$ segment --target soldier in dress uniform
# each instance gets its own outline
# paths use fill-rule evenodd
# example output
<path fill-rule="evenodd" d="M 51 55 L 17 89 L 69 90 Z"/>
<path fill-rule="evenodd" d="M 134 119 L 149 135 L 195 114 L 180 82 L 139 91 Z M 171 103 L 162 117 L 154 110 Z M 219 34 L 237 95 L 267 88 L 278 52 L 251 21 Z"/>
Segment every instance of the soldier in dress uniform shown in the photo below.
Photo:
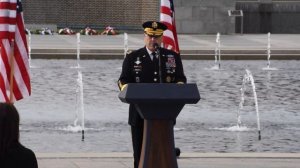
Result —
<path fill-rule="evenodd" d="M 186 83 L 186 77 L 184 73 L 183 68 L 182 62 L 179 54 L 170 50 L 160 47 L 161 45 L 163 32 L 167 29 L 166 25 L 160 22 L 152 21 L 148 21 L 143 24 L 144 32 L 144 40 L 145 46 L 137 50 L 127 53 L 127 54 L 123 62 L 122 71 L 118 83 L 120 90 L 123 90 L 127 85 L 127 83 L 181 83 Z M 141 152 L 143 135 L 143 120 L 135 108 L 133 104 L 130 104 L 129 109 L 129 120 L 128 122 L 131 127 L 132 139 L 134 155 L 134 167 L 138 168 L 139 161 Z M 159 67 L 159 56 L 161 64 Z"/>

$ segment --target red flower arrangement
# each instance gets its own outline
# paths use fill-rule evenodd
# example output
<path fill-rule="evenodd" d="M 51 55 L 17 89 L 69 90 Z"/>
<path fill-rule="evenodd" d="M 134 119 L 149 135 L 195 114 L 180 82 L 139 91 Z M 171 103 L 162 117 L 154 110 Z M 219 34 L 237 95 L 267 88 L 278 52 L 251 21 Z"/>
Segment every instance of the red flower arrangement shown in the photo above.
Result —
<path fill-rule="evenodd" d="M 62 28 L 64 29 L 59 29 L 58 32 L 58 34 L 67 35 L 72 35 L 76 34 L 76 32 L 69 28 Z"/>
<path fill-rule="evenodd" d="M 101 35 L 114 35 L 119 34 L 115 31 L 114 27 L 108 26 L 107 26 L 103 32 L 102 31 Z"/>

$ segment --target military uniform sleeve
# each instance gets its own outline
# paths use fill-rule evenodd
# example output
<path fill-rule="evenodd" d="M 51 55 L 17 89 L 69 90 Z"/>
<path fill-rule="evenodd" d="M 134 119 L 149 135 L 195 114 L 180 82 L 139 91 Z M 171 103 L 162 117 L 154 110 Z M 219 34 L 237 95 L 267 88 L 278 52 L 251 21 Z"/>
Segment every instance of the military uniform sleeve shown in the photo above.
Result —
<path fill-rule="evenodd" d="M 177 54 L 176 57 L 177 57 L 176 66 L 176 78 L 175 76 L 176 83 L 186 83 L 187 81 L 186 77 L 184 73 L 183 66 L 181 58 L 179 54 Z"/>
<path fill-rule="evenodd" d="M 132 81 L 131 68 L 132 70 L 131 66 L 132 66 L 130 59 L 130 54 L 126 54 L 126 56 L 123 62 L 121 75 L 120 76 L 118 82 L 118 86 L 120 90 L 128 83 L 131 83 Z"/>

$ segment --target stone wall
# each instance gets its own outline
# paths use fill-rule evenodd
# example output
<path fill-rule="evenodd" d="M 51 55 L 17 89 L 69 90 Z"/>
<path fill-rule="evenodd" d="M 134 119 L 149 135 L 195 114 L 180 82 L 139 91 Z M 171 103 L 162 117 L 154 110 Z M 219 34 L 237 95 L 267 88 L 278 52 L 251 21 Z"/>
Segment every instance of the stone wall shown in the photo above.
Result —
<path fill-rule="evenodd" d="M 251 1 L 253 2 L 237 2 L 236 8 L 244 11 L 244 33 L 267 33 L 269 32 L 274 33 L 300 33 L 300 1 L 269 1 L 257 2 Z M 240 21 L 237 21 L 237 25 L 238 23 Z"/>
<path fill-rule="evenodd" d="M 55 24 L 59 27 L 65 27 L 82 28 L 86 26 L 97 27 L 104 27 L 109 25 L 112 26 L 124 28 L 141 29 L 141 25 L 144 21 L 149 20 L 156 20 L 159 16 L 159 3 L 154 0 L 26 0 L 22 1 L 24 12 L 24 19 L 26 24 Z"/>
<path fill-rule="evenodd" d="M 264 33 L 270 31 L 273 33 L 300 33 L 300 0 L 282 0 L 280 1 L 270 0 L 179 0 L 173 0 L 175 8 L 177 33 L 202 34 L 214 34 L 218 32 L 222 34 L 228 34 L 239 33 L 240 29 L 240 18 L 228 17 L 228 10 L 242 9 L 244 12 L 244 33 Z M 82 28 L 86 26 L 90 26 L 96 28 L 102 28 L 109 25 L 124 30 L 133 30 L 142 31 L 141 24 L 147 20 L 159 20 L 160 0 L 23 0 L 24 16 L 25 23 L 29 25 L 55 25 L 59 28 L 63 27 Z M 254 4 L 250 7 L 244 4 Z M 272 11 L 268 11 L 271 5 Z"/>
<path fill-rule="evenodd" d="M 232 10 L 235 9 L 235 0 L 174 0 L 175 9 L 176 15 L 176 20 L 177 28 L 178 32 L 183 33 L 193 33 L 210 34 L 214 34 L 218 32 L 222 34 L 229 34 L 235 32 L 235 18 L 229 17 L 228 14 L 228 10 Z"/>
<path fill-rule="evenodd" d="M 114 26 L 123 29 L 140 29 L 143 22 L 147 20 L 159 20 L 160 0 L 26 0 L 23 1 L 24 15 L 24 19 L 26 24 L 34 25 L 39 24 L 55 24 L 59 27 L 63 27 L 82 28 L 88 25 L 92 27 L 104 27 L 108 25 Z M 229 18 L 227 14 L 227 9 L 233 9 L 235 5 L 235 0 L 174 0 L 174 3 L 176 15 L 177 31 L 179 33 L 199 33 L 206 34 L 219 32 L 224 33 L 230 33 L 234 32 L 234 18 Z"/>

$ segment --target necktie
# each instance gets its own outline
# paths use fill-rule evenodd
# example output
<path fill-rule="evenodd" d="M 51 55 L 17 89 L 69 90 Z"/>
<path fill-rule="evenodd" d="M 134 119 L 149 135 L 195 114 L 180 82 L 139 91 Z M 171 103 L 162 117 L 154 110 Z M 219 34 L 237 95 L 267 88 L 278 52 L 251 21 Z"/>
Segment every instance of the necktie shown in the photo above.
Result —
<path fill-rule="evenodd" d="M 159 61 L 158 60 L 156 56 L 156 53 L 154 52 L 151 54 L 152 56 L 153 63 L 154 61 L 155 63 Z"/>

